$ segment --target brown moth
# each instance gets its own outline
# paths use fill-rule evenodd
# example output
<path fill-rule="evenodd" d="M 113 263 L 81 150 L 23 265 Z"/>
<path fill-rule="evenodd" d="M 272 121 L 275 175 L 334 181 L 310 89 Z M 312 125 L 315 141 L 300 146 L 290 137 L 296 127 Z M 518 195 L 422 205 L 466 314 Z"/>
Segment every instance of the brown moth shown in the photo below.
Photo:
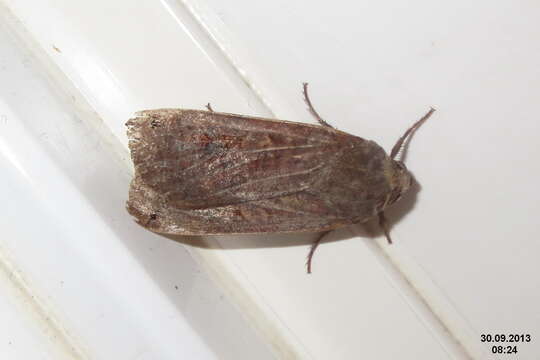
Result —
<path fill-rule="evenodd" d="M 330 230 L 347 225 L 361 223 L 378 216 L 389 242 L 391 242 L 385 223 L 384 210 L 401 198 L 411 185 L 412 177 L 402 162 L 394 160 L 404 143 L 415 129 L 434 112 L 433 108 L 400 137 L 389 155 L 376 143 L 335 129 L 323 120 L 314 109 L 307 94 L 307 84 L 304 84 L 304 96 L 309 109 L 321 125 L 314 125 L 216 112 L 208 105 L 209 111 L 177 109 L 163 109 L 140 111 L 126 125 L 135 174 L 130 187 L 127 209 L 143 227 L 158 233 L 186 235 L 304 232 L 323 232 L 314 243 L 308 256 L 308 272 L 311 272 L 311 257 L 321 238 Z"/>

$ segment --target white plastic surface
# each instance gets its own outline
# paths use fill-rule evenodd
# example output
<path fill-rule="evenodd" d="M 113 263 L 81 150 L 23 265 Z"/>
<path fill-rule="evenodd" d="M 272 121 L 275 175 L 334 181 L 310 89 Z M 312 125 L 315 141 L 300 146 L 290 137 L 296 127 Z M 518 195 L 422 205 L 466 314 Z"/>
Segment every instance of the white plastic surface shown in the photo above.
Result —
<path fill-rule="evenodd" d="M 190 248 L 280 358 L 325 359 L 442 359 L 491 358 L 491 344 L 480 343 L 480 333 L 531 333 L 533 342 L 519 345 L 519 359 L 533 359 L 539 348 L 540 320 L 536 306 L 540 301 L 537 229 L 540 195 L 536 181 L 540 172 L 536 107 L 540 86 L 539 7 L 533 2 L 425 2 L 297 2 L 199 1 L 77 2 L 49 0 L 31 4 L 5 0 L 31 36 L 70 80 L 104 122 L 103 133 L 109 131 L 125 145 L 124 122 L 136 110 L 161 107 L 202 108 L 209 100 L 217 110 L 311 122 L 300 97 L 300 83 L 309 80 L 315 105 L 325 118 L 338 128 L 374 140 L 388 149 L 407 127 L 433 105 L 438 111 L 414 136 L 406 162 L 422 186 L 389 213 L 395 245 L 389 247 L 381 240 L 355 238 L 364 232 L 354 227 L 337 231 L 317 250 L 313 276 L 304 274 L 304 260 L 312 236 L 303 235 L 219 237 L 219 248 Z M 115 238 L 140 250 L 140 243 L 165 250 L 149 260 L 143 251 L 131 251 L 129 256 L 115 248 L 115 242 L 98 241 L 89 253 L 92 265 L 105 253 L 115 261 L 109 272 L 120 274 L 128 263 L 139 269 L 131 274 L 131 289 L 143 279 L 156 288 L 153 299 L 137 297 L 125 315 L 127 322 L 148 306 L 162 313 L 180 309 L 189 322 L 190 309 L 173 302 L 165 289 L 172 272 L 190 272 L 176 267 L 188 258 L 176 242 L 140 230 L 122 209 L 127 184 L 129 159 L 122 163 L 109 160 L 109 170 L 124 174 L 112 192 L 92 180 L 85 189 L 98 196 L 84 218 L 115 218 Z M 174 328 L 160 344 L 181 338 L 197 347 L 201 338 L 184 333 L 179 316 L 167 323 Z M 92 344 L 77 320 L 64 319 L 74 334 Z M 77 190 L 61 191 L 61 207 L 74 206 Z M 206 341 L 209 322 L 199 321 L 198 333 Z M 239 350 L 240 358 L 253 358 L 262 345 L 249 354 Z M 79 157 L 64 156 L 75 170 Z M 67 267 L 72 271 L 84 271 L 84 263 Z M 86 162 L 96 161 L 89 144 Z M 108 282 L 113 289 L 125 279 L 117 278 Z M 197 359 L 216 350 L 216 342 Z M 166 349 L 171 357 L 182 347 Z M 213 247 L 218 247 L 217 239 L 206 239 Z M 81 310 L 74 308 L 69 313 L 76 318 Z M 49 146 L 60 147 L 62 142 L 51 141 Z M 98 147 L 106 160 L 108 150 Z M 88 232 L 85 237 L 102 238 Z M 219 324 L 232 322 L 222 317 Z M 111 354 L 118 350 L 110 343 Z"/>

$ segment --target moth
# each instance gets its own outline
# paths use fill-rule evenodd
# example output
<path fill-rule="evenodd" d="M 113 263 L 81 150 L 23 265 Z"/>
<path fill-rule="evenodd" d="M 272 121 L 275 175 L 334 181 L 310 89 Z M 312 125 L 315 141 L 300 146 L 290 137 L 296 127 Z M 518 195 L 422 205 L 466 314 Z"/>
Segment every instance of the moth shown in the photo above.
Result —
<path fill-rule="evenodd" d="M 309 110 L 321 125 L 316 125 L 216 112 L 208 105 L 208 111 L 180 109 L 162 109 L 139 111 L 126 125 L 135 174 L 130 186 L 127 210 L 145 228 L 158 233 L 182 235 L 207 235 L 257 233 L 321 232 L 308 254 L 307 269 L 311 273 L 311 260 L 315 250 L 323 236 L 334 228 L 364 222 L 377 216 L 387 238 L 391 242 L 383 212 L 402 197 L 411 186 L 412 176 L 402 162 L 395 159 L 403 145 L 414 131 L 434 112 L 433 108 L 399 138 L 389 155 L 376 143 L 335 129 L 321 118 L 310 102 L 306 82 L 303 86 L 304 99 Z"/>

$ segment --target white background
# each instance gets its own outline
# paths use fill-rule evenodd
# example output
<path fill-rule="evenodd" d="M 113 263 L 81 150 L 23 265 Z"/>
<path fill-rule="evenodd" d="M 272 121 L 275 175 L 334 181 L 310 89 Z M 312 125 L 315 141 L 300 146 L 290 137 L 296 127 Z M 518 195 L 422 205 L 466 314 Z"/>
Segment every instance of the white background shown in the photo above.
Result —
<path fill-rule="evenodd" d="M 38 328 L 19 320 L 29 315 L 12 290 L 13 303 L 2 305 L 6 314 L 14 305 L 21 314 L 1 323 L 19 323 L 19 333 L 9 325 L 1 331 L 18 339 L 19 348 L 6 341 L 0 351 L 28 351 L 28 338 L 40 343 L 44 354 L 50 345 L 67 358 L 178 358 L 189 349 L 192 358 L 375 359 L 492 359 L 491 345 L 480 343 L 480 333 L 531 334 L 533 342 L 518 345 L 518 354 L 507 358 L 535 359 L 540 333 L 538 262 L 539 162 L 537 101 L 540 90 L 540 49 L 538 20 L 540 7 L 533 1 L 463 1 L 295 2 L 201 1 L 96 1 L 89 3 L 52 0 L 35 3 L 4 0 L 5 35 L 12 45 L 3 45 L 1 146 L 2 162 L 2 199 L 10 204 L 10 215 L 2 218 L 3 267 L 7 275 L 14 267 L 26 282 L 25 292 L 41 299 L 32 309 L 44 314 Z M 216 110 L 313 122 L 302 103 L 300 85 L 310 81 L 312 99 L 321 114 L 339 129 L 376 141 L 388 150 L 403 131 L 433 105 L 438 112 L 414 135 L 406 161 L 420 185 L 389 213 L 395 245 L 387 246 L 374 226 L 348 228 L 335 232 L 316 252 L 313 275 L 306 276 L 303 262 L 313 235 L 247 236 L 183 240 L 187 245 L 143 231 L 134 224 L 123 209 L 131 169 L 123 124 L 135 110 L 162 107 L 202 108 L 209 100 Z M 2 289 L 19 288 L 22 280 L 7 276 Z M 180 295 L 174 293 L 176 279 L 192 285 Z M 51 326 L 63 334 L 62 347 L 49 336 Z M 66 282 L 64 273 L 81 286 L 65 286 Z M 198 259 L 202 272 L 185 250 Z M 55 318 L 54 327 L 42 319 Z M 208 272 L 218 288 L 205 277 Z"/>

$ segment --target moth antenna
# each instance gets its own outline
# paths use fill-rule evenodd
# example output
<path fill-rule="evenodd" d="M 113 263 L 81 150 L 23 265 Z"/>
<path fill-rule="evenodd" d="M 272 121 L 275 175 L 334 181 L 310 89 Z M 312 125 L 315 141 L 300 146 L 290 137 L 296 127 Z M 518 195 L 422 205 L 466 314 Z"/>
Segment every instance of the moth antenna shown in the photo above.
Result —
<path fill-rule="evenodd" d="M 436 111 L 432 106 L 429 111 L 419 120 L 410 127 L 398 140 L 392 149 L 390 156 L 393 160 L 397 156 L 404 147 L 407 141 L 412 135 L 416 130 L 419 127 Z"/>
<path fill-rule="evenodd" d="M 306 263 L 307 269 L 307 273 L 311 275 L 311 266 L 312 260 L 314 253 L 324 236 L 328 234 L 332 230 L 327 230 L 329 231 L 322 232 L 318 237 L 313 243 L 308 254 Z"/>

